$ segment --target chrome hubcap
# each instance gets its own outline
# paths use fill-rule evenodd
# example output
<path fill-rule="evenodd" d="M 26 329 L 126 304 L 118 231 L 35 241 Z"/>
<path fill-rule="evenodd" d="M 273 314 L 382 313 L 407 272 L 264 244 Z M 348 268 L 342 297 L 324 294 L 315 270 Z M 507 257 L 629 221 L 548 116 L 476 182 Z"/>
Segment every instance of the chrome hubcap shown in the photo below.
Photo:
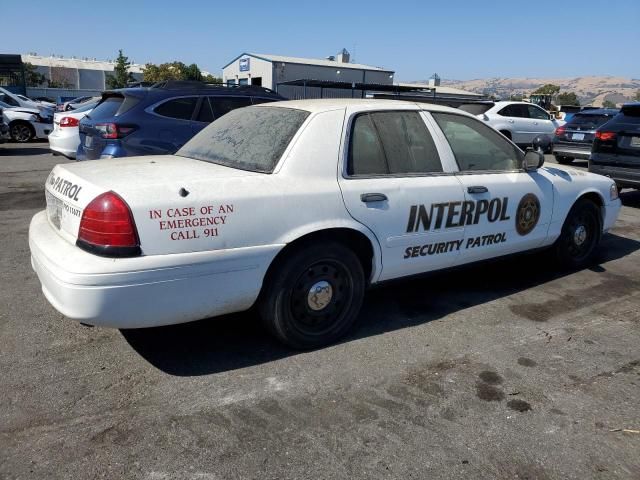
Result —
<path fill-rule="evenodd" d="M 587 231 L 584 225 L 580 225 L 575 229 L 574 234 L 574 243 L 579 246 L 583 244 L 585 241 L 587 237 Z"/>
<path fill-rule="evenodd" d="M 308 293 L 307 298 L 308 305 L 311 310 L 316 311 L 322 310 L 330 303 L 333 296 L 333 290 L 329 282 L 323 280 L 312 285 Z"/>

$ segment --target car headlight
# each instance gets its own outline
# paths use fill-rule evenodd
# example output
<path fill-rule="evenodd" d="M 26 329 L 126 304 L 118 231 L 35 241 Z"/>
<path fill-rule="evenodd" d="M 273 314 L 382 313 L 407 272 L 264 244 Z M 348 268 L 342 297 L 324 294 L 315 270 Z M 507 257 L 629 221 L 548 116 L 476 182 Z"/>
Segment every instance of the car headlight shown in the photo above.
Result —
<path fill-rule="evenodd" d="M 610 187 L 610 200 L 613 201 L 618 199 L 619 197 L 619 192 L 616 184 L 614 182 Z"/>

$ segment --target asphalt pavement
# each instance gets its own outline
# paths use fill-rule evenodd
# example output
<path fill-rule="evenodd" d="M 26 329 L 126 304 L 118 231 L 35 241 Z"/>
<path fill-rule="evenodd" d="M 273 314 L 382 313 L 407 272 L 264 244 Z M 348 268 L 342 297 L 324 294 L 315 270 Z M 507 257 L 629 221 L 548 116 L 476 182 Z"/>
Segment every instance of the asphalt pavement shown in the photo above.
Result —
<path fill-rule="evenodd" d="M 550 257 L 539 253 L 386 285 L 369 292 L 356 330 L 338 345 L 303 353 L 285 349 L 269 337 L 250 312 L 177 326 L 133 331 L 85 327 L 58 314 L 45 299 L 30 264 L 27 237 L 29 219 L 44 206 L 43 184 L 53 165 L 67 160 L 49 155 L 46 142 L 24 145 L 0 144 L 0 223 L 2 232 L 0 302 L 0 479 L 108 478 L 183 479 L 639 479 L 640 470 L 640 191 L 623 191 L 623 209 L 614 230 L 603 238 L 597 265 L 577 272 L 559 271 Z"/>

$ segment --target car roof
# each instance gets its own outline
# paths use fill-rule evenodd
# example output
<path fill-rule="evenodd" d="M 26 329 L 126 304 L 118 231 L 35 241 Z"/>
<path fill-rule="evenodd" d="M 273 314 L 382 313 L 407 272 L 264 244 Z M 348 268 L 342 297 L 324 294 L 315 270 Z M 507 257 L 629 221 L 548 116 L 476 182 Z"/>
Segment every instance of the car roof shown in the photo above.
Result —
<path fill-rule="evenodd" d="M 347 107 L 356 108 L 360 108 L 363 110 L 372 110 L 376 109 L 391 110 L 396 109 L 421 110 L 462 114 L 468 116 L 474 116 L 458 109 L 440 105 L 399 100 L 379 99 L 362 99 L 340 98 L 327 98 L 325 99 L 294 100 L 275 102 L 258 105 L 258 107 L 277 107 L 298 109 L 307 111 L 313 113 L 342 109 Z"/>
<path fill-rule="evenodd" d="M 615 115 L 619 113 L 619 109 L 601 108 L 597 108 L 599 109 L 593 109 L 583 110 L 575 113 L 574 116 L 579 115 L 583 116 L 584 115 Z"/>

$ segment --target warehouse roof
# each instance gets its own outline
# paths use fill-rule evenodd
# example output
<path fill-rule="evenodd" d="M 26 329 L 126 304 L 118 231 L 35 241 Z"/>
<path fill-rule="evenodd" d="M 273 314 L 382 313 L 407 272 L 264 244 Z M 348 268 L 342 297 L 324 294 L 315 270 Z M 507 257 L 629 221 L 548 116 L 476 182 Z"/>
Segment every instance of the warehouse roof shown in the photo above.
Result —
<path fill-rule="evenodd" d="M 83 59 L 52 56 L 46 57 L 37 55 L 23 54 L 21 57 L 23 62 L 31 64 L 35 66 L 52 67 L 90 70 L 113 71 L 115 62 L 104 61 L 100 61 L 93 59 L 83 58 Z M 129 71 L 133 73 L 142 73 L 142 69 L 145 65 L 135 64 L 131 64 Z"/>
<path fill-rule="evenodd" d="M 332 60 L 311 58 L 292 57 L 286 56 L 268 54 L 248 53 L 242 53 L 221 68 L 225 68 L 243 56 L 249 56 L 271 62 L 279 62 L 312 65 L 337 68 L 352 69 L 375 71 L 394 73 L 394 71 L 380 67 L 362 64 L 350 63 L 344 63 L 336 60 Z"/>

